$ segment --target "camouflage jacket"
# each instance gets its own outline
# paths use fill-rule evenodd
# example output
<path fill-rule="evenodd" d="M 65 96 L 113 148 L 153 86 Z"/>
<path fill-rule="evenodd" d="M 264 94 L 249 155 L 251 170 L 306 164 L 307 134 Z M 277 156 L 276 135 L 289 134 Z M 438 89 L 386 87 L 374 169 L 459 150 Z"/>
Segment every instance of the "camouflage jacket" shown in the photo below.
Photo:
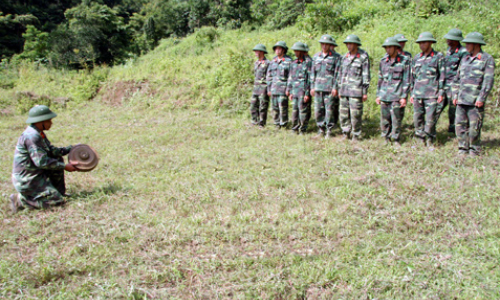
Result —
<path fill-rule="evenodd" d="M 328 54 L 324 55 L 322 51 L 314 55 L 312 64 L 311 75 L 311 89 L 321 92 L 330 92 L 334 89 L 335 85 L 336 77 L 338 73 L 340 68 L 340 64 L 341 56 L 336 52 L 331 52 L 331 50 Z"/>
<path fill-rule="evenodd" d="M 340 69 L 336 82 L 336 89 L 338 90 L 339 96 L 346 97 L 354 97 L 361 98 L 362 96 L 367 94 L 371 79 L 370 70 L 370 65 L 369 56 L 367 52 L 361 49 L 358 49 L 358 53 L 354 56 L 348 53 L 342 58 Z"/>
<path fill-rule="evenodd" d="M 458 71 L 460 64 L 462 58 L 468 54 L 464 46 L 460 46 L 453 51 L 449 47 L 448 49 L 445 58 L 446 73 L 445 80 L 445 91 L 451 98 L 451 88 L 454 80 Z"/>
<path fill-rule="evenodd" d="M 53 147 L 42 131 L 41 133 L 34 125 L 30 125 L 22 134 L 18 140 L 15 151 L 13 164 L 12 179 L 15 187 L 18 192 L 22 192 L 29 191 L 36 188 L 40 183 L 47 180 L 45 170 L 64 170 L 65 164 L 56 159 L 69 153 L 72 147 L 70 146 L 61 148 Z"/>
<path fill-rule="evenodd" d="M 473 57 L 469 54 L 462 58 L 461 63 L 453 84 L 453 99 L 458 99 L 458 104 L 474 106 L 476 101 L 485 103 L 492 88 L 494 81 L 494 73 L 495 63 L 493 57 L 486 52 L 480 51 L 477 55 Z"/>
<path fill-rule="evenodd" d="M 403 98 L 407 99 L 409 91 L 410 67 L 410 62 L 406 57 L 399 53 L 392 62 L 388 56 L 381 59 L 379 67 L 378 77 L 377 96 L 381 101 L 388 102 L 393 102 L 398 101 Z"/>
<path fill-rule="evenodd" d="M 295 97 L 303 98 L 305 96 L 310 96 L 310 77 L 312 62 L 311 58 L 306 58 L 301 60 L 297 59 L 291 63 L 287 86 L 287 92 L 288 92 Z"/>
<path fill-rule="evenodd" d="M 411 77 L 410 84 L 411 82 L 411 96 L 415 98 L 427 99 L 436 98 L 444 95 L 445 73 L 444 57 L 442 53 L 432 50 L 429 55 L 425 55 L 422 53 L 416 55 L 412 62 Z"/>
<path fill-rule="evenodd" d="M 406 51 L 402 51 L 402 52 L 397 53 L 402 56 L 406 59 L 410 61 L 410 63 L 411 65 L 412 55 L 410 52 Z M 385 53 L 384 58 L 388 57 L 387 53 L 386 55 Z"/>
<path fill-rule="evenodd" d="M 255 78 L 253 90 L 253 95 L 259 95 L 266 94 L 267 92 L 267 86 L 268 84 L 266 78 L 268 68 L 271 62 L 264 57 L 264 59 L 263 60 L 259 60 L 254 63 L 254 74 Z"/>
<path fill-rule="evenodd" d="M 281 59 L 277 58 L 279 57 L 274 57 L 269 66 L 267 72 L 266 77 L 268 84 L 267 91 L 271 93 L 271 95 L 276 95 L 285 96 L 286 94 L 287 82 L 289 74 L 291 64 L 292 60 L 289 56 L 285 56 Z"/>

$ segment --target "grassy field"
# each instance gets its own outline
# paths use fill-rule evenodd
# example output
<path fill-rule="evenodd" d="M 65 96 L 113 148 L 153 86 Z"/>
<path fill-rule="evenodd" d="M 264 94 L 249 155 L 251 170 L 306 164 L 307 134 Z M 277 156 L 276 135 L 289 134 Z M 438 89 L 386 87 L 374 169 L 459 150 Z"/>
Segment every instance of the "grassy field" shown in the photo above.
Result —
<path fill-rule="evenodd" d="M 313 134 L 298 136 L 284 130 L 260 129 L 250 126 L 248 114 L 232 115 L 227 111 L 151 109 L 126 105 L 113 108 L 98 102 L 91 102 L 72 110 L 61 111 L 48 135 L 54 145 L 89 143 L 102 155 L 99 167 L 91 173 L 72 173 L 67 175 L 67 183 L 73 196 L 65 206 L 41 211 L 23 211 L 14 216 L 10 214 L 6 197 L 13 192 L 10 176 L 14 146 L 24 127 L 25 115 L 4 115 L 0 124 L 0 190 L 2 197 L 0 231 L 0 298 L 92 299 L 186 299 L 494 299 L 500 297 L 500 260 L 499 157 L 499 111 L 489 108 L 483 133 L 484 157 L 457 159 L 457 142 L 442 132 L 437 148 L 433 151 L 415 146 L 407 128 L 402 149 L 384 146 L 378 135 L 378 118 L 365 119 L 366 139 L 355 144 L 335 138 L 331 140 L 315 139 Z M 438 130 L 444 132 L 447 126 L 443 117 Z"/>

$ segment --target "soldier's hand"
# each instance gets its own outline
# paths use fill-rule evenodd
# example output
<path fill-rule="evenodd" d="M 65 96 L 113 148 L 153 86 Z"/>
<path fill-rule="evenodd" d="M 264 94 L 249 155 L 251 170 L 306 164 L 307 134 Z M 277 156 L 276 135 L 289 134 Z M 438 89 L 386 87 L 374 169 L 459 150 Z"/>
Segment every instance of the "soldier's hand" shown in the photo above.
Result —
<path fill-rule="evenodd" d="M 475 106 L 479 108 L 480 108 L 484 106 L 484 102 L 476 101 Z"/>
<path fill-rule="evenodd" d="M 368 96 L 367 95 L 363 95 L 362 97 L 362 101 L 365 102 L 367 100 Z"/>
<path fill-rule="evenodd" d="M 336 97 L 337 95 L 337 90 L 333 89 L 332 92 L 332 97 Z"/>
<path fill-rule="evenodd" d="M 454 99 L 453 102 L 454 105 L 456 106 L 458 102 L 458 99 Z"/>
<path fill-rule="evenodd" d="M 439 103 L 441 103 L 443 100 L 443 96 L 438 96 L 437 101 Z"/>
<path fill-rule="evenodd" d="M 410 97 L 410 103 L 413 104 L 414 102 L 414 98 L 412 97 Z"/>
<path fill-rule="evenodd" d="M 400 102 L 401 108 L 407 107 L 406 106 L 407 102 L 405 98 L 401 98 L 399 102 Z"/>
<path fill-rule="evenodd" d="M 313 88 L 311 91 L 311 95 L 315 95 L 315 90 Z"/>
<path fill-rule="evenodd" d="M 69 172 L 73 172 L 78 170 L 75 166 L 78 164 L 66 164 L 65 166 L 65 170 Z"/>
<path fill-rule="evenodd" d="M 267 93 L 270 98 L 271 96 L 271 92 L 269 92 Z"/>
<path fill-rule="evenodd" d="M 381 103 L 381 101 L 379 97 L 377 97 L 376 100 L 375 100 L 378 105 L 382 104 Z"/>
<path fill-rule="evenodd" d="M 308 96 L 304 96 L 304 103 L 307 103 L 309 101 L 310 97 Z"/>
<path fill-rule="evenodd" d="M 286 93 L 286 96 L 290 96 L 290 92 L 288 90 Z"/>
<path fill-rule="evenodd" d="M 292 95 L 289 95 L 288 98 L 291 102 L 293 100 L 292 97 L 293 99 Z"/>

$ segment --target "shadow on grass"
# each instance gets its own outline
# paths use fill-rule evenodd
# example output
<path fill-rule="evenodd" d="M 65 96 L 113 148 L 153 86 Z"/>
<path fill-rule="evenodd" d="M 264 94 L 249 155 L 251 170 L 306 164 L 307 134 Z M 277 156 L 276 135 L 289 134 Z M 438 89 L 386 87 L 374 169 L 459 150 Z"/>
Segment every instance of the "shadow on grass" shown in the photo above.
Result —
<path fill-rule="evenodd" d="M 102 187 L 88 191 L 81 191 L 77 193 L 74 194 L 72 198 L 75 199 L 88 199 L 98 195 L 102 196 L 107 195 L 112 195 L 118 193 L 116 192 L 127 190 L 121 186 L 115 183 L 113 183 Z"/>

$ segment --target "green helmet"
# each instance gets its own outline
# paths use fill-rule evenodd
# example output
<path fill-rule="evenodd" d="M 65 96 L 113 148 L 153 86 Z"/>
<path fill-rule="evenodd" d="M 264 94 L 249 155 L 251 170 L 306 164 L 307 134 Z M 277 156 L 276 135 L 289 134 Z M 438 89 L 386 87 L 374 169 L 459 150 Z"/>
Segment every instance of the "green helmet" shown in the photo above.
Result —
<path fill-rule="evenodd" d="M 267 54 L 268 53 L 266 49 L 265 45 L 261 44 L 257 44 L 253 49 L 253 51 L 261 51 Z"/>
<path fill-rule="evenodd" d="M 286 52 L 288 51 L 288 47 L 284 41 L 278 41 L 273 47 L 273 52 L 276 48 L 277 47 L 281 47 L 286 50 L 284 51 Z"/>
<path fill-rule="evenodd" d="M 382 46 L 382 47 L 395 46 L 400 48 L 402 46 L 398 43 L 398 39 L 394 37 L 388 37 L 384 42 Z"/>
<path fill-rule="evenodd" d="M 458 41 L 462 41 L 463 39 L 462 31 L 458 29 L 454 28 L 455 29 L 451 29 L 444 37 L 445 39 L 450 40 Z"/>
<path fill-rule="evenodd" d="M 435 38 L 434 38 L 432 33 L 428 32 L 425 32 L 421 33 L 416 41 L 416 43 L 425 42 L 431 42 L 435 43 L 437 42 Z"/>
<path fill-rule="evenodd" d="M 306 50 L 305 52 L 309 52 L 310 50 L 307 44 L 305 43 L 304 42 L 304 46 Z"/>
<path fill-rule="evenodd" d="M 327 34 L 323 35 L 319 41 L 321 43 L 325 44 L 329 44 L 333 45 L 338 46 L 334 38 Z"/>
<path fill-rule="evenodd" d="M 361 41 L 359 37 L 357 35 L 351 34 L 353 35 L 348 35 L 346 39 L 345 41 L 344 39 L 344 43 L 346 44 L 349 43 L 353 43 L 356 44 L 361 45 Z"/>
<path fill-rule="evenodd" d="M 409 40 L 402 34 L 397 34 L 393 37 L 397 39 L 397 42 L 406 42 Z"/>
<path fill-rule="evenodd" d="M 56 117 L 58 115 L 53 112 L 47 106 L 43 105 L 35 105 L 29 112 L 29 116 L 27 120 L 26 119 L 26 123 L 31 124 L 32 124 L 52 119 Z"/>
<path fill-rule="evenodd" d="M 482 45 L 486 45 L 486 43 L 482 34 L 478 32 L 472 32 L 468 34 L 465 39 L 462 40 L 462 42 L 467 43 L 478 44 Z"/>
<path fill-rule="evenodd" d="M 306 52 L 307 50 L 302 42 L 296 42 L 292 47 L 291 49 L 294 50 L 299 51 Z"/>

